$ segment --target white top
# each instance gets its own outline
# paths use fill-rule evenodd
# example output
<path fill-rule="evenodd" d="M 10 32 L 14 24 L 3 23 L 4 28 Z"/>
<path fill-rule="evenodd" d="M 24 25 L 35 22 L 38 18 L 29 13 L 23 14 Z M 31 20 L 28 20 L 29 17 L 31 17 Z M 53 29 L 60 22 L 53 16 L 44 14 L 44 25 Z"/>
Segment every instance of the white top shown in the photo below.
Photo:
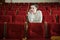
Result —
<path fill-rule="evenodd" d="M 30 23 L 42 23 L 43 15 L 42 17 L 42 13 L 39 9 L 36 13 L 36 14 L 28 12 L 28 19 Z"/>

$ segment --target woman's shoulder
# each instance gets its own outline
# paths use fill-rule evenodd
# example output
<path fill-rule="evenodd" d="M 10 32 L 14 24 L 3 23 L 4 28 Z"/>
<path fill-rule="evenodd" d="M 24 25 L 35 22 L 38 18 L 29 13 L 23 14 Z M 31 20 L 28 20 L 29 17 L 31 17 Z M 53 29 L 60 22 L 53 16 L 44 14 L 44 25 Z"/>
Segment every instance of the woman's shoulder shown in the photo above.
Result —
<path fill-rule="evenodd" d="M 37 10 L 38 13 L 39 11 L 39 13 L 43 11 L 39 10 Z"/>
<path fill-rule="evenodd" d="M 38 15 L 39 14 L 42 14 L 42 11 L 41 10 L 37 10 Z"/>

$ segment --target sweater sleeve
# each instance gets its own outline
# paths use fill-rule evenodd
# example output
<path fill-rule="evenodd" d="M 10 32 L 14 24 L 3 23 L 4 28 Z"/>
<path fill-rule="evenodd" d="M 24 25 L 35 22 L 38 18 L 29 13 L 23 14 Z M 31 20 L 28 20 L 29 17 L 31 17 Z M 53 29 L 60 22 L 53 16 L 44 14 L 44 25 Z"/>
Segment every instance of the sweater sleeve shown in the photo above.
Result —
<path fill-rule="evenodd" d="M 43 18 L 42 11 L 37 12 L 40 14 L 38 14 L 39 16 L 39 23 L 42 23 Z"/>
<path fill-rule="evenodd" d="M 28 12 L 28 21 L 31 22 L 31 14 L 32 13 Z"/>

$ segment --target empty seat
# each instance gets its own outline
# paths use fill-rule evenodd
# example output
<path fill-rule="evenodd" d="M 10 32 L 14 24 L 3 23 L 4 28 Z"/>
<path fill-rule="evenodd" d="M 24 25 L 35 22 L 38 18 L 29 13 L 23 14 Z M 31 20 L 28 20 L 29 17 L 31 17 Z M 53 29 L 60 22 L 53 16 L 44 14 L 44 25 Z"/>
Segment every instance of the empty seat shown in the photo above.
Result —
<path fill-rule="evenodd" d="M 56 14 L 60 15 L 60 11 L 58 10 L 52 10 L 52 15 L 56 15 Z"/>
<path fill-rule="evenodd" d="M 44 22 L 53 23 L 55 22 L 53 16 L 44 16 Z"/>
<path fill-rule="evenodd" d="M 0 23 L 0 39 L 3 39 L 4 35 L 4 23 Z"/>
<path fill-rule="evenodd" d="M 1 23 L 6 22 L 12 22 L 12 16 L 8 16 L 7 14 L 7 16 L 1 15 L 0 17 L 0 21 Z"/>
<path fill-rule="evenodd" d="M 51 36 L 60 36 L 60 24 L 54 23 L 56 24 L 52 24 L 51 31 Z"/>
<path fill-rule="evenodd" d="M 13 22 L 16 23 L 25 23 L 26 19 L 26 17 L 21 15 L 18 15 L 13 17 Z"/>
<path fill-rule="evenodd" d="M 0 10 L 0 15 L 4 15 L 5 14 L 5 10 Z"/>
<path fill-rule="evenodd" d="M 45 7 L 39 7 L 39 10 L 44 11 L 46 11 Z"/>
<path fill-rule="evenodd" d="M 18 39 L 22 40 L 23 37 L 24 39 L 24 26 L 26 25 L 19 23 L 21 24 L 13 23 L 9 23 L 8 22 L 7 27 L 6 31 L 7 29 L 6 35 L 6 39 Z"/>
<path fill-rule="evenodd" d="M 18 11 L 27 11 L 28 7 L 22 7 L 18 9 L 20 10 Z"/>
<path fill-rule="evenodd" d="M 12 16 L 16 15 L 16 12 L 14 11 L 8 11 L 7 10 L 6 15 L 11 15 Z"/>
<path fill-rule="evenodd" d="M 52 16 L 54 17 L 53 18 L 55 23 L 59 23 L 60 16 L 57 14 Z"/>
<path fill-rule="evenodd" d="M 35 40 L 40 39 L 46 38 L 45 37 L 45 33 L 43 24 L 37 23 L 29 23 L 28 28 L 28 37 L 27 35 L 28 39 L 37 39 Z"/>
<path fill-rule="evenodd" d="M 22 11 L 24 10 L 21 11 L 17 10 L 16 13 L 18 15 L 26 15 L 27 13 L 27 11 Z"/>
<path fill-rule="evenodd" d="M 42 11 L 43 16 L 46 16 L 51 14 L 47 11 Z"/>

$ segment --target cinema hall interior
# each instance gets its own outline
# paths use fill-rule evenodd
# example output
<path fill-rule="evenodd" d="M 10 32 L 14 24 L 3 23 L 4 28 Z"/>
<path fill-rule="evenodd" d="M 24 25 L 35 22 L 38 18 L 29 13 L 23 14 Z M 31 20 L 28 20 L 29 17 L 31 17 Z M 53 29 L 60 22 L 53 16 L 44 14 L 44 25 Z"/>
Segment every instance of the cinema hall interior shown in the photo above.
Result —
<path fill-rule="evenodd" d="M 0 40 L 60 40 L 60 0 L 0 0 Z"/>

